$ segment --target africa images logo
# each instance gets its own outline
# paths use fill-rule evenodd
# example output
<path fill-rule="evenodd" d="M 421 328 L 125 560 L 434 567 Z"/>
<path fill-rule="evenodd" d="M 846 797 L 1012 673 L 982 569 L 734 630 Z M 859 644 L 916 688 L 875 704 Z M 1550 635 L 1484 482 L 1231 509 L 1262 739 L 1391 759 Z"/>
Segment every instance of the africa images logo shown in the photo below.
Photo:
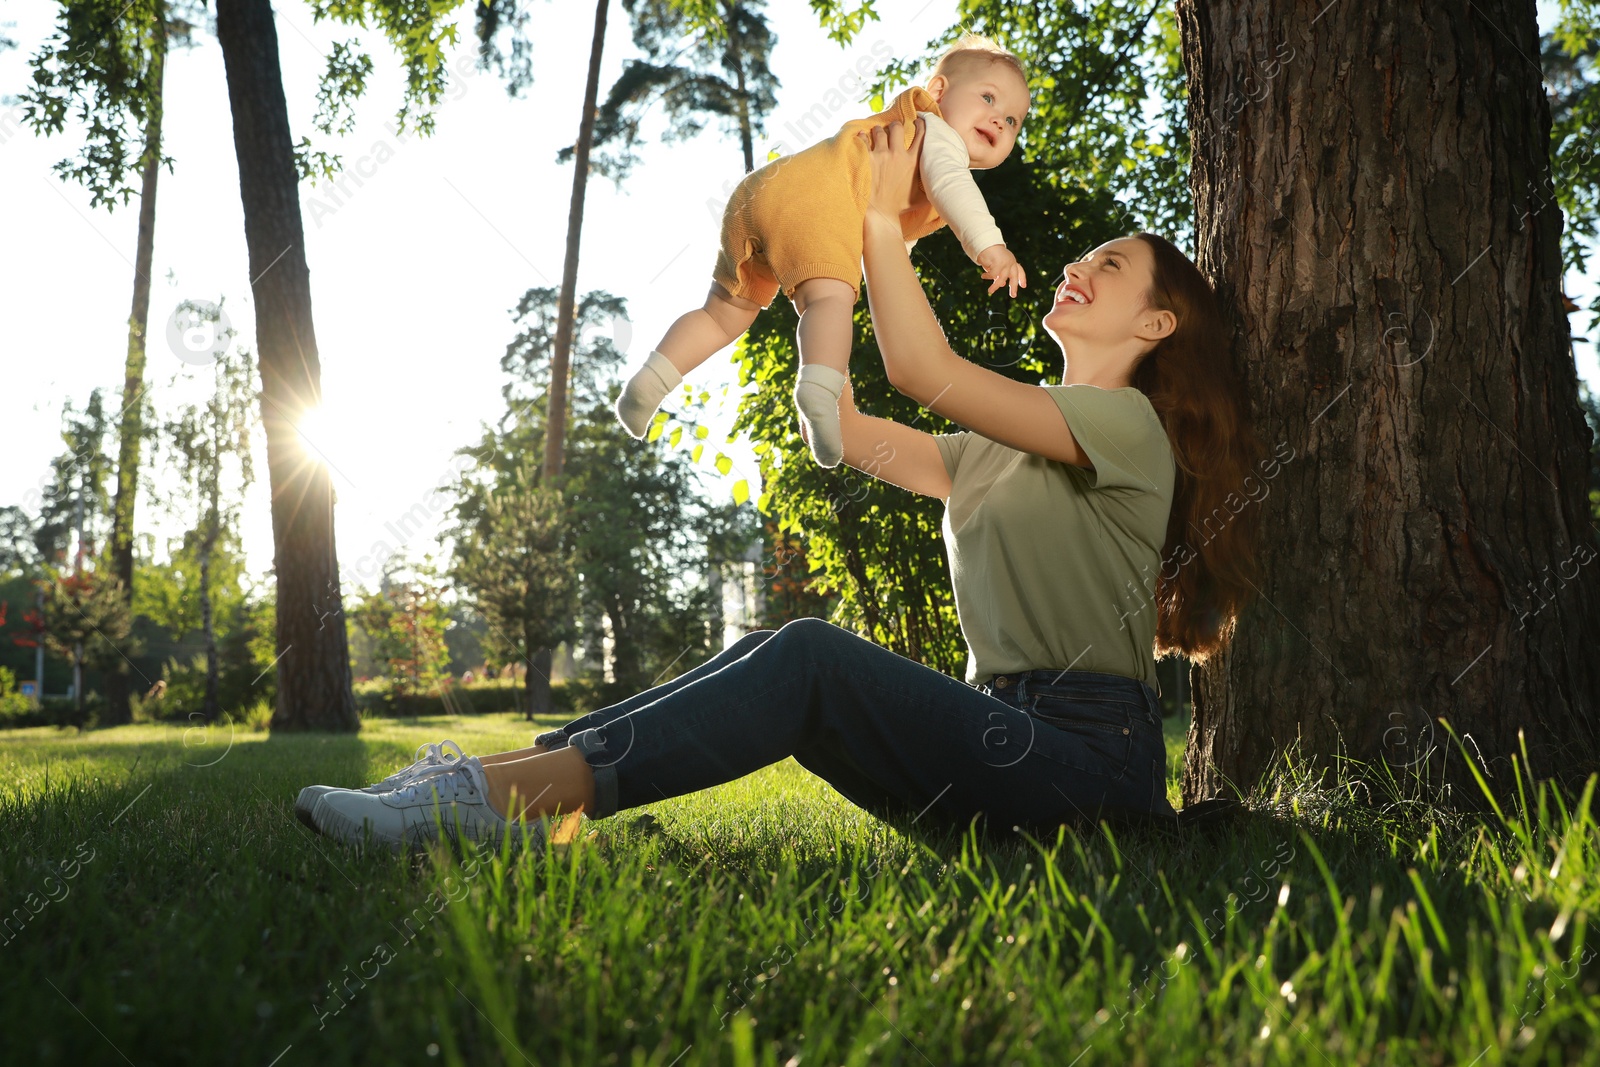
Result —
<path fill-rule="evenodd" d="M 166 333 L 169 348 L 181 360 L 194 366 L 208 366 L 216 362 L 224 353 L 233 332 L 227 316 L 219 305 L 208 301 L 185 300 L 177 305 L 167 320 Z"/>

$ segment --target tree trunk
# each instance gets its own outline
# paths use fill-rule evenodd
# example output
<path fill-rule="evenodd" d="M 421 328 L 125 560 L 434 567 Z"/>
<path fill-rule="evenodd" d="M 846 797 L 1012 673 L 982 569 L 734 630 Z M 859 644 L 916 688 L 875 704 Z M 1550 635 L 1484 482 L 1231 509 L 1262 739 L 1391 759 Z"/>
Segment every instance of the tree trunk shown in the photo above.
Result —
<path fill-rule="evenodd" d="M 32 635 L 36 642 L 35 651 L 36 707 L 42 710 L 45 693 L 45 643 L 43 630 L 37 630 Z M 42 619 L 45 604 L 44 583 L 40 582 L 36 591 L 35 610 Z"/>
<path fill-rule="evenodd" d="M 164 5 L 158 4 L 154 21 L 150 73 L 153 101 L 146 123 L 134 283 L 125 362 L 125 382 L 119 432 L 119 453 L 111 546 L 112 570 L 120 581 L 131 612 L 134 579 L 133 534 L 143 429 L 143 400 L 156 201 L 161 152 L 164 69 L 166 34 Z M 106 675 L 107 697 L 106 721 L 109 725 L 131 722 L 129 665 L 121 658 Z"/>
<path fill-rule="evenodd" d="M 1468 807 L 1484 801 L 1463 760 L 1463 749 L 1488 770 L 1496 792 L 1515 786 L 1509 763 L 1524 735 L 1532 774 L 1578 779 L 1596 767 L 1600 671 L 1600 573 L 1586 504 L 1587 442 L 1560 296 L 1559 210 L 1546 199 L 1550 117 L 1537 62 L 1539 43 L 1532 0 L 1450 0 L 1442 5 L 1329 4 L 1311 19 L 1280 20 L 1281 4 L 1180 2 L 1178 8 L 1189 87 L 1198 260 L 1241 332 L 1237 360 L 1259 435 L 1293 454 L 1270 484 L 1262 552 L 1261 596 L 1243 613 L 1231 646 L 1197 670 L 1183 787 L 1188 801 L 1255 784 L 1277 754 L 1299 742 L 1302 756 L 1327 770 L 1337 754 L 1422 775 L 1430 797 Z M 1439 720 L 1469 741 L 1453 742 Z"/>
<path fill-rule="evenodd" d="M 707 574 L 709 639 L 711 649 L 720 651 L 725 646 L 723 639 L 727 624 L 724 612 L 724 561 L 717 558 L 717 552 L 708 552 L 708 569 Z"/>
<path fill-rule="evenodd" d="M 733 2 L 724 3 L 724 19 L 729 41 L 729 54 L 735 74 L 737 91 L 738 121 L 745 172 L 750 173 L 754 171 L 753 142 L 745 67 L 740 45 L 737 23 L 738 9 Z"/>
<path fill-rule="evenodd" d="M 206 678 L 201 712 L 204 722 L 215 722 L 219 718 L 218 681 L 218 661 L 211 593 L 211 566 L 215 544 L 218 538 L 220 527 L 218 503 L 218 481 L 212 479 L 212 497 L 206 520 L 205 532 L 199 548 L 200 575 L 199 580 L 199 593 L 206 661 Z"/>
<path fill-rule="evenodd" d="M 611 667 L 613 683 L 632 691 L 640 691 L 644 689 L 638 637 L 632 616 L 620 597 L 614 595 L 608 599 L 605 610 L 610 621 L 612 641 L 611 656 Z"/>
<path fill-rule="evenodd" d="M 85 486 L 80 486 L 75 508 L 76 541 L 74 562 L 75 596 L 81 595 L 83 567 L 85 557 L 84 528 L 86 523 Z M 78 723 L 82 725 L 85 706 L 83 670 L 83 646 L 80 641 L 73 646 L 72 667 L 74 706 Z"/>
<path fill-rule="evenodd" d="M 527 719 L 532 720 L 535 716 L 550 715 L 554 709 L 549 678 L 552 659 L 552 649 L 542 648 L 530 654 L 526 660 L 525 684 Z M 524 648 L 531 651 L 531 642 L 525 639 Z"/>
<path fill-rule="evenodd" d="M 341 600 L 334 531 L 334 498 L 326 465 L 306 451 L 295 429 L 300 416 L 320 402 L 320 366 L 315 338 L 293 151 L 280 72 L 276 31 L 269 0 L 217 0 L 217 31 L 225 61 L 254 298 L 273 524 L 276 589 L 277 702 L 271 728 L 358 731 Z"/>
<path fill-rule="evenodd" d="M 564 442 L 568 401 L 569 358 L 574 327 L 576 274 L 578 265 L 585 193 L 596 108 L 599 73 L 609 0 L 598 0 L 579 135 L 575 148 L 574 163 L 575 169 L 570 204 L 563 274 L 558 303 L 558 319 L 552 362 L 544 474 L 546 484 L 556 485 L 564 466 Z"/>

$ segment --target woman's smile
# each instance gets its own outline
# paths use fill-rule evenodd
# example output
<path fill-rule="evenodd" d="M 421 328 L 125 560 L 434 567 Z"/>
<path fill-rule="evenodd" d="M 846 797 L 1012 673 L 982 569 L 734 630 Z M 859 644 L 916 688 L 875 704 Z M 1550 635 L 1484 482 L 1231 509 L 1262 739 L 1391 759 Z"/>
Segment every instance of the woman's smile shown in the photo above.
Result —
<path fill-rule="evenodd" d="M 1075 282 L 1065 281 L 1058 288 L 1055 302 L 1057 306 L 1064 304 L 1079 305 L 1085 305 L 1092 302 L 1092 298 L 1084 288 Z M 1072 294 L 1076 294 L 1076 299 Z"/>

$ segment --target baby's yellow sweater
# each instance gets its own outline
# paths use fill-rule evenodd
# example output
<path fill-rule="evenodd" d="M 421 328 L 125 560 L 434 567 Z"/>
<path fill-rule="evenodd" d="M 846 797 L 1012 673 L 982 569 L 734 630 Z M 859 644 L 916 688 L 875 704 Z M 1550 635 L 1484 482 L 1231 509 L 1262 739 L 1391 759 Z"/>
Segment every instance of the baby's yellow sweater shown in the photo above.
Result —
<path fill-rule="evenodd" d="M 814 277 L 841 278 L 859 290 L 863 222 L 871 190 L 870 146 L 857 133 L 900 121 L 906 145 L 914 138 L 918 111 L 940 114 L 938 105 L 923 87 L 912 87 L 899 94 L 886 109 L 871 116 L 847 121 L 835 136 L 792 155 L 781 157 L 745 177 L 733 194 L 725 211 L 715 279 L 736 295 L 753 299 L 765 307 L 780 288 L 789 297 L 800 283 Z M 919 173 L 914 182 L 910 207 L 900 215 L 903 239 L 916 240 L 946 225 L 925 195 Z"/>

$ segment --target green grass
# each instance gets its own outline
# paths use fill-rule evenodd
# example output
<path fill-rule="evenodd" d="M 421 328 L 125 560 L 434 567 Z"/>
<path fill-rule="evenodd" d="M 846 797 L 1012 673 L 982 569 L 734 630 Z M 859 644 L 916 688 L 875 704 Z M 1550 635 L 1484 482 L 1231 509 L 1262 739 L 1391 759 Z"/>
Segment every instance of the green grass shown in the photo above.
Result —
<path fill-rule="evenodd" d="M 291 798 L 305 782 L 367 783 L 407 761 L 417 742 L 447 736 L 480 753 L 529 743 L 529 723 L 490 717 L 368 722 L 360 737 L 287 736 L 142 725 L 82 734 L 42 728 L 0 734 L 0 905 L 12 922 L 0 936 L 0 1059 L 7 1063 L 480 1064 L 770 1065 L 905 1064 L 1404 1064 L 1599 1063 L 1600 971 L 1586 937 L 1600 894 L 1596 828 L 1585 797 L 1570 816 L 1555 796 L 1529 791 L 1529 815 L 1479 822 L 1410 804 L 1355 804 L 1356 785 L 1320 791 L 1286 772 L 1252 801 L 1252 814 L 1233 826 L 1180 836 L 1145 830 L 1061 831 L 1048 839 L 909 836 L 860 812 L 791 760 L 716 789 L 592 823 L 593 839 L 517 858 L 349 856 L 293 820 Z M 1182 724 L 1167 724 L 1175 758 Z"/>

